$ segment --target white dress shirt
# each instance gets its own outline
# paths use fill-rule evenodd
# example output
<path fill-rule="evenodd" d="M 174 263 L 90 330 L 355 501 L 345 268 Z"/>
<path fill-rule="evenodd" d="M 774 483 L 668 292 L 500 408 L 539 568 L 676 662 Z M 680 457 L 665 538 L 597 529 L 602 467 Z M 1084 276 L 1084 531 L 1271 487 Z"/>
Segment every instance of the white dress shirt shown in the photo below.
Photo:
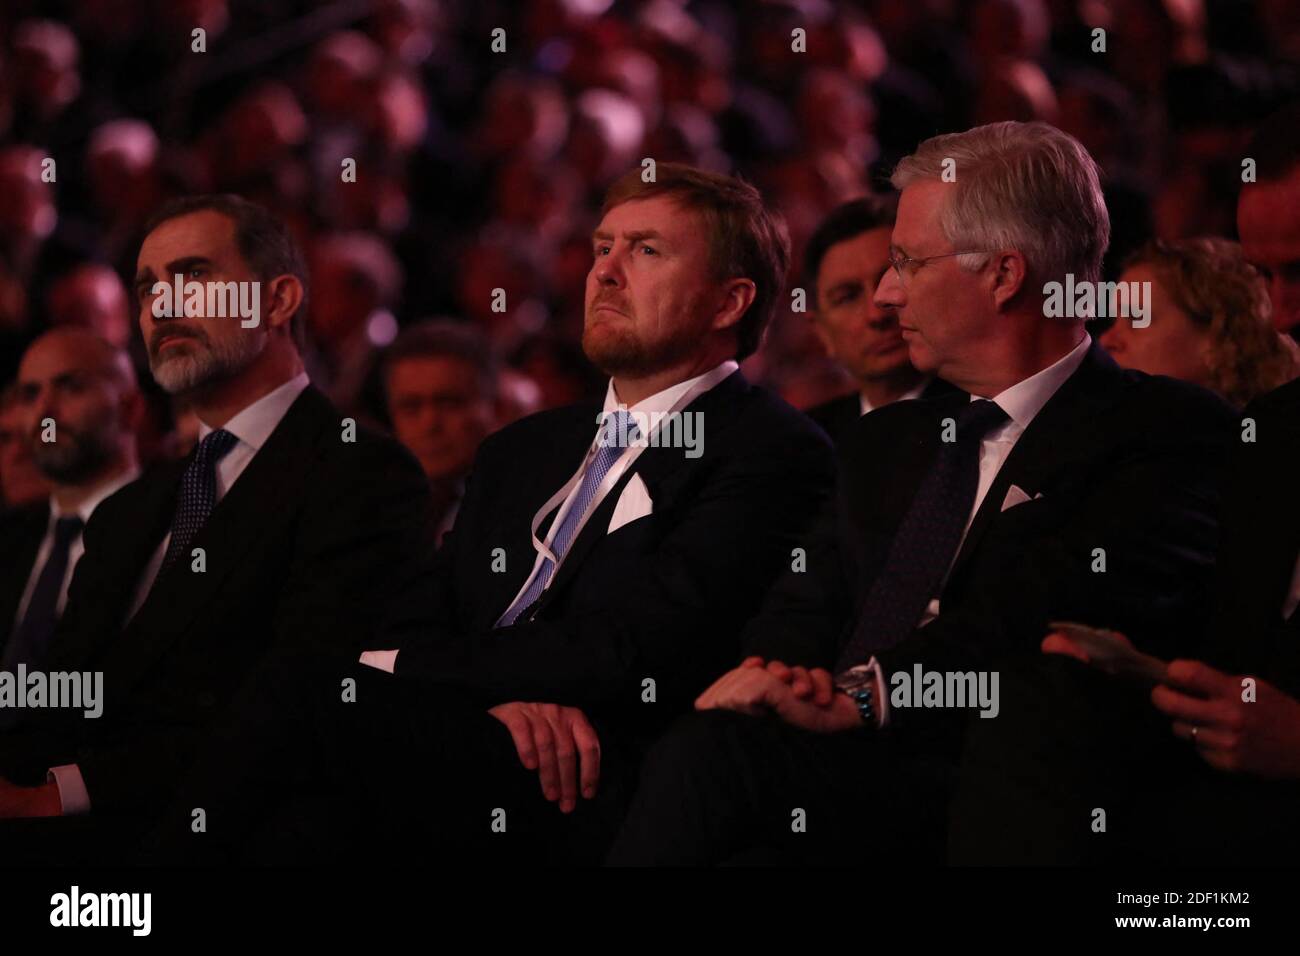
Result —
<path fill-rule="evenodd" d="M 14 623 L 15 631 L 23 620 L 38 580 L 50 556 L 53 547 L 56 522 L 61 518 L 75 514 L 81 519 L 84 527 L 99 504 L 114 493 L 138 477 L 140 472 L 138 467 L 133 466 L 124 472 L 120 472 L 96 488 L 73 511 L 64 511 L 52 495 L 49 504 L 49 516 L 46 531 L 39 548 L 18 608 Z M 83 535 L 79 532 L 70 543 L 67 567 L 56 606 L 56 613 L 61 616 L 66 604 L 68 588 L 76 565 L 84 553 Z"/>
<path fill-rule="evenodd" d="M 216 465 L 216 502 L 220 501 L 247 467 L 278 425 L 294 402 L 310 382 L 305 371 L 255 401 L 221 426 L 239 440 Z M 57 784 L 64 815 L 84 814 L 90 810 L 89 795 L 79 768 L 75 764 L 50 768 L 48 779 Z M 127 621 L 134 617 L 146 599 L 160 570 L 170 539 L 169 531 L 147 565 L 138 585 Z M 200 441 L 215 429 L 201 421 L 199 437 Z"/>
<path fill-rule="evenodd" d="M 579 491 L 584 474 L 598 450 L 601 431 L 598 421 L 592 421 L 593 440 L 580 466 L 571 478 L 539 510 L 533 520 L 534 544 L 538 552 L 532 570 L 498 619 L 498 625 L 527 590 L 548 557 L 554 559 L 551 549 L 554 537 L 563 522 Z M 618 400 L 612 377 L 608 384 L 602 415 L 621 409 L 633 413 L 645 413 L 653 423 L 657 413 L 663 415 L 682 409 L 737 371 L 739 367 L 735 361 L 729 360 L 703 374 L 676 384 L 629 406 Z M 585 513 L 571 535 L 570 542 L 576 541 L 586 522 L 644 449 L 646 444 L 630 443 L 603 478 Z M 360 663 L 393 673 L 398 652 L 394 650 L 365 651 L 360 658 Z M 558 502 L 559 508 L 550 524 L 545 541 L 536 539 L 536 531 L 545 517 L 555 511 Z M 562 556 L 552 573 L 552 582 L 563 561 Z"/>
<path fill-rule="evenodd" d="M 992 397 L 1008 416 L 1004 423 L 988 432 L 982 440 L 979 455 L 979 478 L 975 499 L 953 559 L 959 554 L 971 525 L 996 477 L 1015 445 L 1044 406 L 1082 363 L 1092 342 L 1090 336 L 1085 333 L 1083 339 L 1070 351 L 1054 363 Z M 868 666 L 877 677 L 876 709 L 883 727 L 888 721 L 888 702 L 883 672 L 873 656 Z M 929 603 L 919 623 L 922 628 L 941 614 L 937 592 Z M 946 581 L 946 574 L 938 589 L 940 594 Z M 972 403 L 982 396 L 970 395 Z"/>

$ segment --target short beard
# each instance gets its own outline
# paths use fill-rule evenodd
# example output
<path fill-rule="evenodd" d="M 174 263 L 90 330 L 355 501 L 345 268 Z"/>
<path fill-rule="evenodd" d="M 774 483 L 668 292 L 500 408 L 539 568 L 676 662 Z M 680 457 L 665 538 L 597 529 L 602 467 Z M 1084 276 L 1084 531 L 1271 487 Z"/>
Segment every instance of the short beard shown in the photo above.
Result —
<path fill-rule="evenodd" d="M 117 426 L 111 413 L 105 420 L 89 423 L 84 431 L 72 431 L 56 426 L 55 442 L 44 442 L 37 439 L 32 445 L 32 458 L 39 471 L 53 482 L 73 485 L 82 483 L 98 474 L 112 460 L 115 450 L 112 436 Z"/>
<path fill-rule="evenodd" d="M 638 338 L 632 329 L 626 328 L 615 331 L 607 327 L 594 329 L 589 326 L 584 329 L 582 341 L 583 350 L 588 359 L 606 375 L 630 378 L 643 378 L 670 368 L 684 360 L 698 348 L 700 344 L 697 335 L 679 334 L 657 343 L 647 343 Z"/>
<path fill-rule="evenodd" d="M 233 338 L 212 340 L 203 329 L 193 329 L 195 350 L 192 354 L 180 354 L 159 358 L 156 349 L 151 346 L 149 356 L 151 372 L 160 387 L 170 395 L 186 394 L 213 383 L 231 378 L 247 369 L 265 348 L 266 338 L 264 334 L 238 335 Z M 165 329 L 155 330 L 155 340 L 165 334 Z"/>

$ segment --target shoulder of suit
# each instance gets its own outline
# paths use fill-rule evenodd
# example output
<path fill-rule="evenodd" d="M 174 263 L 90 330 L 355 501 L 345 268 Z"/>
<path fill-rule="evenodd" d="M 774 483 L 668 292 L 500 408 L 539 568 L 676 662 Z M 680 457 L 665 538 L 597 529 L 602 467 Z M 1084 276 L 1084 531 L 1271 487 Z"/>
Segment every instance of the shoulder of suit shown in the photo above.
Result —
<path fill-rule="evenodd" d="M 49 506 L 47 501 L 43 500 L 37 502 L 26 504 L 0 512 L 0 528 L 17 530 L 29 527 L 37 527 L 44 528 L 48 522 L 49 514 Z"/>
<path fill-rule="evenodd" d="M 1288 423 L 1294 428 L 1300 429 L 1300 378 L 1297 378 L 1253 400 L 1242 413 L 1242 417 L 1275 419 L 1279 418 Z"/>
<path fill-rule="evenodd" d="M 800 411 L 773 392 L 763 387 L 745 383 L 744 388 L 728 396 L 729 408 L 736 414 L 722 434 L 729 440 L 732 435 L 739 441 L 756 448 L 765 449 L 774 444 L 788 448 L 823 449 L 830 451 L 832 443 L 821 425 L 808 413 Z M 705 425 L 707 437 L 708 422 L 706 418 Z"/>
<path fill-rule="evenodd" d="M 1239 413 L 1220 396 L 1205 388 L 1172 377 L 1148 374 L 1134 370 L 1122 370 L 1122 380 L 1128 393 L 1120 398 L 1125 407 L 1125 415 L 1145 416 L 1151 419 L 1165 419 L 1186 424 L 1199 424 L 1209 428 L 1217 426 L 1221 427 L 1237 422 Z"/>
<path fill-rule="evenodd" d="M 834 418 L 839 415 L 843 414 L 846 409 L 855 409 L 860 411 L 861 405 L 861 398 L 857 392 L 851 392 L 831 399 L 813 406 L 804 411 L 807 416 L 820 423 Z"/>
<path fill-rule="evenodd" d="M 485 438 L 480 446 L 479 456 L 490 455 L 507 450 L 517 450 L 523 447 L 532 448 L 538 444 L 573 435 L 580 435 L 586 432 L 589 438 L 594 438 L 603 406 L 592 402 L 585 402 L 541 411 L 521 418 L 502 427 Z"/>

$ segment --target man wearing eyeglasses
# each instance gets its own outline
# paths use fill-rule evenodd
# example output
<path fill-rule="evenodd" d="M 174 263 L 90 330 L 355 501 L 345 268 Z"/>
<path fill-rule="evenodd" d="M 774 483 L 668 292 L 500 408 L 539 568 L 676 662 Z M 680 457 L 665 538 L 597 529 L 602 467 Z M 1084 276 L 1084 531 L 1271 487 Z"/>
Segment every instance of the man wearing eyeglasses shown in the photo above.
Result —
<path fill-rule="evenodd" d="M 784 861 L 843 864 L 895 854 L 911 863 L 942 860 L 946 807 L 967 720 L 995 719 L 1017 703 L 999 699 L 998 669 L 1036 655 L 1050 620 L 1076 620 L 1120 629 L 1150 653 L 1155 635 L 1180 633 L 1171 623 L 1200 617 L 1215 543 L 1220 464 L 1236 419 L 1218 398 L 1191 385 L 1119 369 L 1084 331 L 1085 316 L 1047 317 L 1043 287 L 1053 281 L 1097 282 L 1110 231 L 1095 164 L 1077 140 L 1045 124 L 1006 122 L 933 138 L 899 164 L 892 181 L 901 193 L 887 270 L 874 293 L 877 304 L 896 310 L 913 365 L 969 393 L 889 406 L 861 419 L 840 445 L 839 491 L 809 539 L 806 570 L 787 573 L 745 634 L 748 657 L 714 683 L 648 756 L 630 815 L 611 855 L 615 863 L 709 864 L 774 853 Z"/>

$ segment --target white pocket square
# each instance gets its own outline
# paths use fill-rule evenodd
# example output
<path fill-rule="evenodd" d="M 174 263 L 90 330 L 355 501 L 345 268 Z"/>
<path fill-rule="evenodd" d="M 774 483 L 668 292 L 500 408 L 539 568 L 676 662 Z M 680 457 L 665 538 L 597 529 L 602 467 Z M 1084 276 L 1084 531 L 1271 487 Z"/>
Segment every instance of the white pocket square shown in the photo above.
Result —
<path fill-rule="evenodd" d="M 1043 496 L 1040 492 L 1031 498 L 1027 493 L 1018 486 L 1013 484 L 1008 489 L 1000 510 L 1003 512 L 1011 508 L 1029 501 L 1039 499 Z"/>
<path fill-rule="evenodd" d="M 638 474 L 633 474 L 620 495 L 607 529 L 607 534 L 612 533 L 624 525 L 652 514 L 653 503 L 644 482 Z"/>

